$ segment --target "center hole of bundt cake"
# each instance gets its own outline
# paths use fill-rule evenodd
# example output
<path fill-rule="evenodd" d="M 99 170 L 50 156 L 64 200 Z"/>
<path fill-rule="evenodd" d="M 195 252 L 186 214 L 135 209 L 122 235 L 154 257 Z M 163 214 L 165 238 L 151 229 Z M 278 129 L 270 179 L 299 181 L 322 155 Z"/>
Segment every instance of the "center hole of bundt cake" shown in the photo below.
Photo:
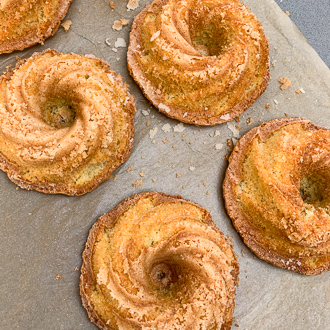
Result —
<path fill-rule="evenodd" d="M 67 100 L 62 98 L 57 98 L 50 101 L 48 101 L 44 107 L 43 115 L 46 123 L 53 127 L 60 129 L 66 127 L 70 127 L 73 125 L 76 115 L 74 108 L 71 103 Z"/>
<path fill-rule="evenodd" d="M 233 34 L 232 29 L 228 26 L 223 24 L 219 26 L 220 25 L 215 22 L 201 21 L 191 29 L 190 33 L 193 46 L 202 54 L 208 56 L 216 56 L 220 55 L 223 51 L 225 47 L 229 45 L 233 38 Z"/>
<path fill-rule="evenodd" d="M 327 177 L 320 175 L 313 175 L 311 176 L 307 176 L 303 177 L 300 183 L 300 194 L 305 203 L 309 204 L 313 204 L 313 205 L 318 207 L 322 207 L 324 203 L 326 203 L 329 198 L 328 194 L 329 192 L 327 180 Z"/>
<path fill-rule="evenodd" d="M 177 281 L 177 275 L 175 269 L 172 265 L 165 263 L 159 263 L 152 268 L 150 275 L 152 281 L 155 286 L 159 288 L 163 288 L 165 289 L 170 287 L 171 285 Z"/>

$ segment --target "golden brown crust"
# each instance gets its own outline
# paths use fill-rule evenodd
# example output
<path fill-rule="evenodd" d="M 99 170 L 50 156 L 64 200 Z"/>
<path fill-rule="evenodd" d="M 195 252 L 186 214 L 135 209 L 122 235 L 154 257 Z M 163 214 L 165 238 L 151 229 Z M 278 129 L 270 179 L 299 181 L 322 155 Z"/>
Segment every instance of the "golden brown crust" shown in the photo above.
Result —
<path fill-rule="evenodd" d="M 304 118 L 286 118 L 271 121 L 251 130 L 240 139 L 234 149 L 229 159 L 229 164 L 223 185 L 223 191 L 226 209 L 235 227 L 248 247 L 260 258 L 274 265 L 307 275 L 317 275 L 330 269 L 330 219 L 329 214 L 330 202 L 328 190 L 323 188 L 323 180 L 327 180 L 330 172 L 329 164 L 330 152 L 329 144 L 330 140 L 330 131 L 325 128 L 315 126 L 308 120 Z"/>
<path fill-rule="evenodd" d="M 269 63 L 269 45 L 260 22 L 256 18 L 243 4 L 236 0 L 227 1 L 211 0 L 206 2 L 201 0 L 190 0 L 186 3 L 175 0 L 156 0 L 135 17 L 130 35 L 130 41 L 127 60 L 130 73 L 150 102 L 167 116 L 188 123 L 200 125 L 213 125 L 230 121 L 245 111 L 264 91 L 267 87 L 270 76 Z M 209 33 L 208 37 L 200 38 L 200 33 Z M 206 24 L 212 25 L 215 31 Z"/>
<path fill-rule="evenodd" d="M 14 69 L 0 77 L 0 115 L 2 123 L 0 127 L 0 168 L 8 174 L 9 179 L 23 188 L 53 194 L 81 195 L 90 191 L 106 180 L 117 167 L 128 159 L 133 145 L 135 104 L 134 97 L 129 94 L 127 85 L 123 83 L 121 76 L 115 74 L 106 62 L 95 57 L 61 53 L 53 50 L 47 50 L 41 53 L 37 53 L 28 59 L 19 61 Z"/>
<path fill-rule="evenodd" d="M 0 25 L 1 29 L 0 34 L 0 54 L 5 53 L 10 53 L 16 50 L 22 50 L 38 43 L 42 44 L 45 39 L 55 34 L 61 22 L 65 16 L 73 0 L 21 0 L 17 1 L 9 0 L 4 0 L 0 5 Z"/>
<path fill-rule="evenodd" d="M 173 326 L 174 319 L 181 307 L 179 302 L 184 295 L 185 288 L 194 283 L 183 277 L 195 277 L 190 272 L 199 274 L 206 272 L 210 277 L 215 292 L 220 282 L 227 289 L 224 300 L 203 305 L 205 297 L 200 296 L 200 310 L 215 308 L 214 315 L 207 315 L 205 324 L 210 324 L 202 329 L 219 329 L 226 330 L 231 328 L 234 305 L 235 287 L 238 279 L 239 269 L 236 257 L 224 235 L 216 228 L 208 211 L 198 205 L 179 196 L 172 196 L 156 192 L 143 192 L 126 199 L 113 210 L 99 218 L 90 231 L 83 255 L 80 283 L 80 291 L 83 304 L 92 322 L 102 329 L 139 329 L 143 326 L 154 329 L 195 329 L 195 324 L 185 324 L 196 320 L 199 310 L 194 311 L 194 317 L 182 317 L 182 327 Z M 206 246 L 208 251 L 202 258 L 198 271 L 194 269 L 196 260 Z M 198 306 L 199 300 L 189 299 L 185 301 L 187 312 L 194 303 Z M 156 267 L 164 270 L 164 279 L 153 275 Z M 190 290 L 190 296 L 197 295 L 197 286 Z M 221 272 L 213 272 L 219 263 L 223 265 Z M 191 247 L 187 251 L 182 248 L 183 241 Z M 179 271 L 179 263 L 185 263 L 184 272 Z M 201 275 L 199 285 L 209 277 Z M 199 242 L 198 249 L 194 244 L 196 237 Z M 182 285 L 182 277 L 186 281 L 186 285 Z M 218 313 L 225 313 L 221 317 Z M 222 324 L 218 323 L 221 318 Z"/>

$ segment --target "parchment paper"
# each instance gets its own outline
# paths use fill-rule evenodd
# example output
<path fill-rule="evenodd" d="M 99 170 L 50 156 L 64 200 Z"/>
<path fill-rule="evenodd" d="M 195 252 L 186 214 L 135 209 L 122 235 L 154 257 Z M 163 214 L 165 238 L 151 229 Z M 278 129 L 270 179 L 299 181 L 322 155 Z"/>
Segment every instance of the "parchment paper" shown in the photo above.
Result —
<path fill-rule="evenodd" d="M 135 96 L 137 104 L 135 143 L 130 159 L 115 172 L 117 181 L 108 180 L 92 192 L 80 197 L 69 197 L 61 195 L 50 195 L 19 189 L 8 179 L 5 173 L 0 172 L 0 251 L 1 255 L 0 272 L 0 329 L 95 329 L 81 305 L 79 293 L 79 283 L 81 256 L 89 230 L 99 216 L 109 211 L 125 198 L 144 190 L 155 190 L 171 194 L 179 194 L 200 204 L 211 212 L 216 223 L 223 232 L 233 237 L 241 268 L 240 282 L 236 298 L 235 321 L 241 329 L 329 329 L 330 319 L 330 272 L 314 277 L 308 277 L 274 267 L 255 257 L 242 242 L 225 212 L 221 187 L 227 163 L 223 158 L 228 152 L 227 140 L 243 134 L 261 122 L 286 116 L 305 116 L 317 124 L 330 128 L 329 70 L 286 15 L 279 8 L 273 0 L 245 0 L 248 6 L 262 22 L 270 42 L 272 79 L 268 88 L 261 98 L 240 117 L 240 121 L 208 128 L 184 125 L 184 132 L 173 132 L 173 128 L 180 123 L 162 115 L 148 103 L 128 73 L 126 63 L 126 48 L 118 48 L 117 53 L 112 50 L 118 37 L 123 38 L 128 45 L 129 30 L 134 16 L 152 1 L 141 0 L 137 10 L 127 11 L 125 0 L 114 0 L 115 10 L 110 9 L 108 0 L 97 1 L 75 0 L 68 12 L 67 19 L 72 20 L 72 26 L 66 34 L 62 28 L 42 46 L 36 46 L 22 52 L 16 52 L 10 55 L 0 55 L 0 71 L 4 73 L 6 66 L 16 63 L 16 56 L 27 57 L 36 51 L 53 48 L 59 51 L 92 54 L 109 62 L 113 70 L 121 74 Z M 130 24 L 119 32 L 112 29 L 113 21 L 121 18 L 130 19 Z M 277 78 L 289 77 L 293 85 L 282 92 Z M 150 140 L 149 131 L 156 127 L 158 131 L 154 138 Z M 165 133 L 162 129 L 165 124 L 169 124 L 172 130 Z M 132 187 L 132 183 L 142 179 L 142 186 Z M 246 121 L 250 117 L 255 121 L 249 126 Z M 151 110 L 148 116 L 143 115 L 142 110 Z M 233 130 L 233 125 L 239 125 L 240 131 Z M 111 47 L 104 42 L 107 38 L 111 41 Z M 306 93 L 295 93 L 300 88 Z M 168 137 L 168 143 L 161 142 Z M 139 172 L 144 172 L 145 176 L 141 177 Z M 132 165 L 132 171 L 126 171 Z"/>

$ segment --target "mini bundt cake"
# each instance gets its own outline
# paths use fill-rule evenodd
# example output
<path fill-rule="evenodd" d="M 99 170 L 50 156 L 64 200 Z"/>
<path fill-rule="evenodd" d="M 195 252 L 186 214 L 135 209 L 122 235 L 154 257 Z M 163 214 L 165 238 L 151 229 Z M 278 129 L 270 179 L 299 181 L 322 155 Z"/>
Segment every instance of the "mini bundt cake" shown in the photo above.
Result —
<path fill-rule="evenodd" d="M 236 0 L 189 0 L 185 1 L 173 0 L 156 0 L 135 17 L 130 35 L 130 41 L 128 51 L 128 67 L 131 74 L 142 90 L 145 95 L 159 111 L 172 118 L 188 123 L 200 125 L 213 125 L 230 121 L 245 111 L 266 89 L 270 75 L 269 70 L 269 45 L 261 24 L 245 5 Z"/>
<path fill-rule="evenodd" d="M 42 43 L 47 38 L 55 34 L 59 26 L 61 21 L 65 16 L 68 10 L 72 0 L 0 0 L 0 53 L 10 53 L 16 50 L 22 50 L 38 43 Z"/>
<path fill-rule="evenodd" d="M 179 196 L 171 196 L 156 192 L 145 192 L 126 199 L 114 209 L 100 218 L 91 229 L 83 255 L 80 288 L 83 305 L 86 309 L 91 320 L 101 329 L 157 329 L 161 330 L 180 329 L 192 330 L 196 329 L 231 329 L 234 308 L 235 288 L 238 279 L 239 267 L 236 257 L 227 239 L 216 227 L 212 221 L 210 213 L 200 206 Z"/>
<path fill-rule="evenodd" d="M 0 77 L 0 168 L 8 174 L 8 178 L 24 189 L 34 189 L 47 193 L 61 193 L 71 195 L 81 195 L 91 190 L 108 178 L 112 171 L 128 158 L 133 144 L 135 103 L 121 77 L 114 73 L 106 62 L 96 58 L 73 54 L 60 53 L 53 50 L 49 50 L 35 54 L 29 59 L 19 61 L 15 68 Z"/>
<path fill-rule="evenodd" d="M 259 257 L 277 266 L 307 275 L 315 275 L 330 270 L 330 130 L 315 126 L 308 120 L 303 118 L 287 118 L 272 121 L 255 128 L 243 136 L 236 145 L 230 157 L 223 188 L 226 208 L 236 228 L 249 248 Z"/>

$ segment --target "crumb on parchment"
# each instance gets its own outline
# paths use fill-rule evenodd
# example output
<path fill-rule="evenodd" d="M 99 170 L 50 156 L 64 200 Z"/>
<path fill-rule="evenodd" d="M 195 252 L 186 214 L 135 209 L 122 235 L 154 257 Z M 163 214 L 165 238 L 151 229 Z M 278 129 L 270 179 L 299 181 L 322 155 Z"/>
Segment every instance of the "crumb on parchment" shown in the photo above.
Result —
<path fill-rule="evenodd" d="M 136 10 L 134 9 L 138 8 L 139 4 L 139 0 L 129 0 L 127 4 L 127 8 L 128 12 L 130 10 Z"/>
<path fill-rule="evenodd" d="M 143 183 L 142 179 L 138 180 L 136 182 L 132 183 L 132 186 L 135 187 L 141 186 Z"/>
<path fill-rule="evenodd" d="M 291 82 L 289 78 L 287 77 L 283 77 L 285 78 L 279 78 L 278 80 L 282 85 L 280 87 L 281 90 L 284 90 L 290 87 L 291 86 Z"/>
<path fill-rule="evenodd" d="M 70 28 L 72 24 L 72 21 L 70 20 L 68 20 L 64 22 L 60 25 L 64 28 L 65 32 L 69 32 L 68 31 Z"/>
<path fill-rule="evenodd" d="M 248 117 L 246 121 L 247 121 L 247 125 L 251 125 L 253 122 L 254 121 L 253 118 L 249 117 Z"/>
<path fill-rule="evenodd" d="M 122 19 L 114 21 L 112 28 L 114 30 L 118 30 L 116 31 L 122 30 L 123 25 L 124 26 L 127 26 L 129 24 L 129 20 L 125 19 Z"/>

